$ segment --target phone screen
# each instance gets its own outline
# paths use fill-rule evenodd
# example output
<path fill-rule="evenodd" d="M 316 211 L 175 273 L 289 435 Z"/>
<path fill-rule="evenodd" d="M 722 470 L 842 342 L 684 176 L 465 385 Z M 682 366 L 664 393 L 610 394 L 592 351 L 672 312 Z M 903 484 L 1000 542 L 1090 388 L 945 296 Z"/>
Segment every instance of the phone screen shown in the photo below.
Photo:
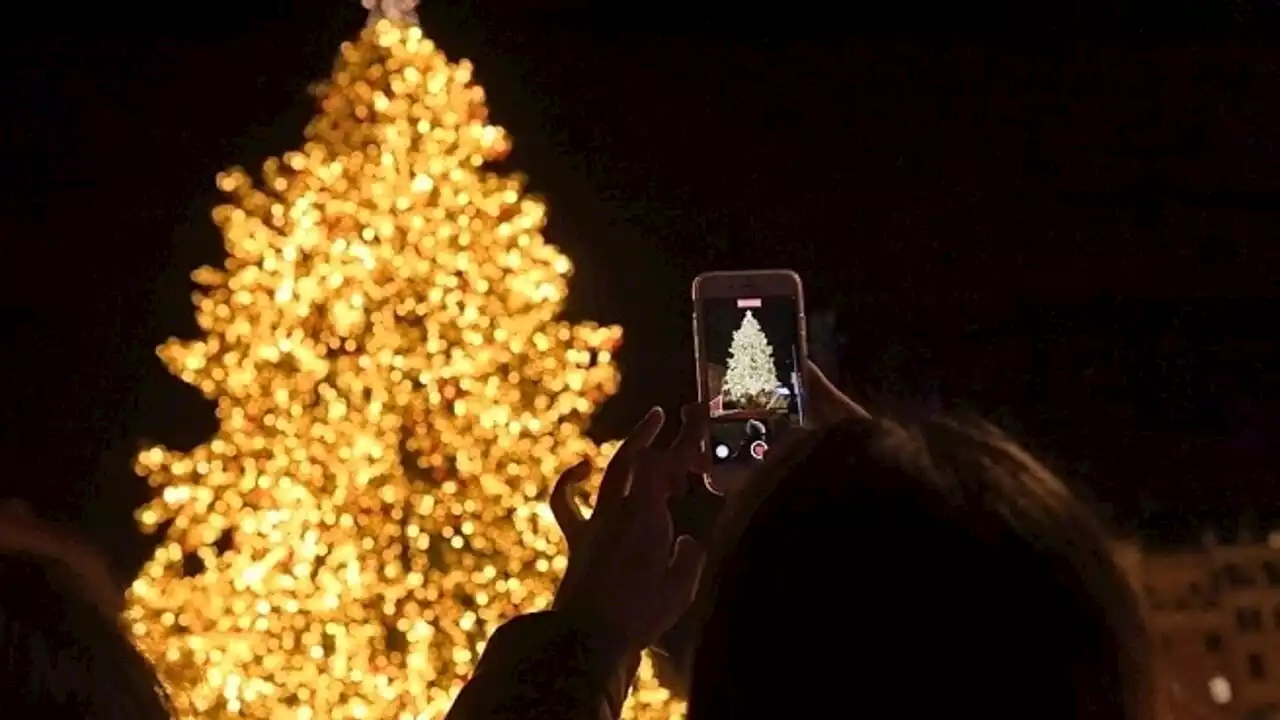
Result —
<path fill-rule="evenodd" d="M 710 403 L 711 421 L 709 451 L 713 466 L 746 465 L 761 462 L 769 452 L 789 431 L 802 426 L 805 408 L 802 382 L 803 338 L 800 326 L 800 303 L 798 297 L 776 295 L 759 297 L 714 297 L 701 299 L 699 323 L 703 337 L 700 374 L 703 396 Z"/>

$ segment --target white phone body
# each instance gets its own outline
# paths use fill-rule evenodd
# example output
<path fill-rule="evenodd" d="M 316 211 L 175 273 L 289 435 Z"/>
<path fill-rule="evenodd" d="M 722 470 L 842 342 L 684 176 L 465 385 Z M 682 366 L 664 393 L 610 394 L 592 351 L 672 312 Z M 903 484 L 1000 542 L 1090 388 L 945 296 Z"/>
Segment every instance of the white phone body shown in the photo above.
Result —
<path fill-rule="evenodd" d="M 699 400 L 711 405 L 712 421 L 704 445 L 712 469 L 706 483 L 713 492 L 725 494 L 764 458 L 771 444 L 805 423 L 806 399 L 803 380 L 808 348 L 802 282 L 796 273 L 789 270 L 704 272 L 692 283 L 694 341 Z"/>

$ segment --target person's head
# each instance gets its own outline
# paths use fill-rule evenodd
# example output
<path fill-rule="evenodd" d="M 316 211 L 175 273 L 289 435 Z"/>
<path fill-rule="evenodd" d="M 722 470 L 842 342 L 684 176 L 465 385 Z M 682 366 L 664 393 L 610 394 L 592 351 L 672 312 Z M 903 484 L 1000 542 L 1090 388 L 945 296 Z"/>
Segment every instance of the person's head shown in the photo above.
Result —
<path fill-rule="evenodd" d="M 876 706 L 879 714 L 926 719 L 971 714 L 988 719 L 1088 720 L 1146 720 L 1151 695 L 1146 630 L 1136 595 L 1113 557 L 1110 541 L 1100 524 L 1049 471 L 994 427 L 939 418 L 907 427 L 884 420 L 851 419 L 809 434 L 775 453 L 745 488 L 710 569 L 697 613 L 701 618 L 690 689 L 690 720 L 718 720 L 770 713 L 797 717 Z"/>
<path fill-rule="evenodd" d="M 168 701 L 152 668 L 120 628 L 89 557 L 75 552 L 76 545 L 27 520 L 7 515 L 0 520 L 0 609 L 0 718 L 71 717 L 87 720 L 167 720 L 172 717 Z"/>

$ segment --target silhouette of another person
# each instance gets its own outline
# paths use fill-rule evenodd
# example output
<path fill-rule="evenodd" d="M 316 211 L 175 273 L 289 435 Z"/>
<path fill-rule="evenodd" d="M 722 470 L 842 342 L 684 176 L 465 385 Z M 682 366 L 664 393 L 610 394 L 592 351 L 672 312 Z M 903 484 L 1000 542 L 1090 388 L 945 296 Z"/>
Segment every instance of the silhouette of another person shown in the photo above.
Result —
<path fill-rule="evenodd" d="M 109 578 L 106 563 L 95 550 L 66 531 L 35 518 L 23 504 L 11 502 L 0 508 L 0 719 L 53 717 L 92 720 L 168 720 L 173 716 L 170 703 L 154 671 L 119 625 L 120 599 Z"/>

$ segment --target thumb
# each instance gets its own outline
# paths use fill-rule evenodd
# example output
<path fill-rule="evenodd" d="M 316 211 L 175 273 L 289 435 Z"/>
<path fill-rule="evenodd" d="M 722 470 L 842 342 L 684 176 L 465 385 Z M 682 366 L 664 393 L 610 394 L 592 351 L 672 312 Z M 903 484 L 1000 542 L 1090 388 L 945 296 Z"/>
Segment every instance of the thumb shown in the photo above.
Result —
<path fill-rule="evenodd" d="M 661 616 L 663 625 L 660 629 L 663 633 L 674 625 L 691 604 L 696 596 L 706 559 L 706 552 L 693 536 L 685 535 L 676 540 L 671 563 L 665 576 L 661 597 Z"/>
<path fill-rule="evenodd" d="M 870 414 L 836 387 L 811 360 L 805 360 L 804 365 L 804 378 L 812 423 L 819 426 L 834 423 L 850 417 L 870 418 Z"/>
<path fill-rule="evenodd" d="M 549 505 L 554 517 L 562 532 L 571 543 L 582 525 L 585 521 L 572 496 L 574 486 L 580 483 L 588 476 L 591 466 L 588 461 L 581 461 L 562 473 L 558 479 L 549 500 Z"/>

